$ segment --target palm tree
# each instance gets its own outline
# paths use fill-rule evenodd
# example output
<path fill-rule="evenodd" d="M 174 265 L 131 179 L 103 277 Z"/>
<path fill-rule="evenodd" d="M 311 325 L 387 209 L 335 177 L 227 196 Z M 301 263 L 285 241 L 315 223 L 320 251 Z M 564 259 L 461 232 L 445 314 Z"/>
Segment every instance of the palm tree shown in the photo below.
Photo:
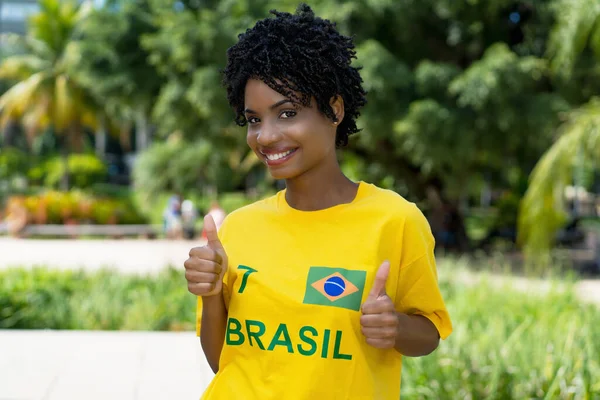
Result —
<path fill-rule="evenodd" d="M 575 169 L 584 164 L 591 164 L 600 158 L 600 97 L 592 97 L 589 102 L 569 113 L 564 124 L 560 129 L 558 139 L 538 162 L 531 175 L 529 187 L 522 202 L 519 219 L 519 237 L 529 254 L 546 254 L 552 244 L 556 232 L 566 221 L 564 194 L 565 187 L 572 183 Z M 576 62 L 584 56 L 594 57 L 595 74 L 599 73 L 597 65 L 600 61 L 600 2 L 596 0 L 561 0 L 556 3 L 556 23 L 550 38 L 549 51 L 551 66 L 557 81 L 568 82 L 573 76 Z"/>
<path fill-rule="evenodd" d="M 11 121 L 20 120 L 24 127 L 29 143 L 36 135 L 50 128 L 60 143 L 65 167 L 62 183 L 63 191 L 69 188 L 69 179 L 67 157 L 70 149 L 76 149 L 81 146 L 84 127 L 95 127 L 98 107 L 91 101 L 87 91 L 78 84 L 73 66 L 76 65 L 78 54 L 74 36 L 76 27 L 84 19 L 91 8 L 91 3 L 78 4 L 74 1 L 56 0 L 39 0 L 40 11 L 29 20 L 28 29 L 26 36 L 11 35 L 5 38 L 8 45 L 18 49 L 17 53 L 5 58 L 0 65 L 0 77 L 16 82 L 0 98 L 0 125 L 4 127 Z"/>

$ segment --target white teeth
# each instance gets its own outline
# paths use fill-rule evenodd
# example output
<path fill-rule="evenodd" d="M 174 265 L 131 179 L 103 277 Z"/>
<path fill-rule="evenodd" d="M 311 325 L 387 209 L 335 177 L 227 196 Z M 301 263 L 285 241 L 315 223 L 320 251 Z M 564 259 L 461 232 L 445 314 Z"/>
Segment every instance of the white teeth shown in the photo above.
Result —
<path fill-rule="evenodd" d="M 288 150 L 288 151 L 282 153 L 270 154 L 266 154 L 267 159 L 273 161 L 278 160 L 292 153 L 292 150 Z"/>

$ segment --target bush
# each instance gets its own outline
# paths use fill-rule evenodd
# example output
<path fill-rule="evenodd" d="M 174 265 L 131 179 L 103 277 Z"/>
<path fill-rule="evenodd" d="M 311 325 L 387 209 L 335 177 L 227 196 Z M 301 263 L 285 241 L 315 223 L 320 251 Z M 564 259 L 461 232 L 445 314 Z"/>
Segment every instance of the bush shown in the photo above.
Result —
<path fill-rule="evenodd" d="M 195 322 L 195 296 L 188 293 L 183 274 L 171 268 L 156 276 L 145 276 L 123 275 L 107 270 L 91 273 L 67 271 L 55 271 L 42 268 L 26 269 L 13 268 L 0 272 L 0 328 L 23 329 L 150 330 L 193 330 Z"/>
<path fill-rule="evenodd" d="M 9 148 L 5 148 L 0 150 L 0 180 L 8 180 L 18 176 L 26 176 L 29 165 L 27 154 L 17 149 Z"/>
<path fill-rule="evenodd" d="M 24 204 L 28 214 L 30 223 L 41 224 L 63 224 L 70 223 L 93 224 L 144 224 L 148 221 L 138 212 L 132 200 L 126 197 L 113 198 L 96 197 L 76 190 L 68 192 L 48 191 L 44 193 L 25 197 Z"/>
<path fill-rule="evenodd" d="M 70 182 L 71 188 L 79 188 L 83 189 L 88 188 L 97 182 L 101 182 L 106 179 L 108 172 L 106 165 L 96 156 L 92 154 L 72 154 L 68 156 L 68 163 Z M 43 179 L 44 186 L 51 188 L 58 188 L 64 173 L 64 163 L 61 157 L 53 157 L 40 167 L 42 171 L 36 170 L 29 175 L 38 179 Z"/>
<path fill-rule="evenodd" d="M 600 381 L 596 377 L 600 376 L 600 311 L 596 306 L 580 304 L 572 291 L 542 295 L 525 294 L 515 291 L 508 286 L 500 288 L 490 282 L 473 288 L 454 283 L 445 282 L 444 290 L 454 325 L 454 333 L 429 357 L 405 359 L 403 371 L 403 399 L 539 399 L 600 399 Z"/>

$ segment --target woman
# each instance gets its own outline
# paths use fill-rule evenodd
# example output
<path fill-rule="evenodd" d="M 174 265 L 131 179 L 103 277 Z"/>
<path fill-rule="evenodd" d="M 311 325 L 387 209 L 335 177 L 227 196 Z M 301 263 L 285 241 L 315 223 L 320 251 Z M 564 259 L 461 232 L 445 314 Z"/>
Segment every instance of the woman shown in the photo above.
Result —
<path fill-rule="evenodd" d="M 295 15 L 273 11 L 275 17 L 262 20 L 239 37 L 238 43 L 229 49 L 224 81 L 238 125 L 247 125 L 247 142 L 275 179 L 285 180 L 286 188 L 272 197 L 230 213 L 218 233 L 210 216 L 205 219 L 208 245 L 192 249 L 185 264 L 189 291 L 198 295 L 198 332 L 205 355 L 216 375 L 202 398 L 207 399 L 399 399 L 402 356 L 423 356 L 437 349 L 439 339 L 447 337 L 453 329 L 438 287 L 433 253 L 434 241 L 428 223 L 417 207 L 396 194 L 364 182 L 354 182 L 343 175 L 336 157 L 336 147 L 347 145 L 349 135 L 358 132 L 356 120 L 366 100 L 358 70 L 350 66 L 355 54 L 352 39 L 339 34 L 331 22 L 315 17 L 309 6 L 301 5 Z"/>

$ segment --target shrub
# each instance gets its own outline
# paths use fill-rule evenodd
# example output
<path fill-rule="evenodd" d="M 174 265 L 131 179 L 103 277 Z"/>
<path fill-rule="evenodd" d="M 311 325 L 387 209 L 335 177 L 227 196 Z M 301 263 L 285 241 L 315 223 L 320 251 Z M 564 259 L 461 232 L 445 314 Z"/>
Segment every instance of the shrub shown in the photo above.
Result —
<path fill-rule="evenodd" d="M 11 148 L 4 148 L 0 150 L 0 180 L 8 180 L 17 176 L 26 176 L 29 165 L 27 154 L 17 149 Z"/>
<path fill-rule="evenodd" d="M 24 204 L 28 214 L 30 223 L 41 224 L 63 224 L 67 223 L 98 224 L 143 224 L 148 222 L 137 210 L 132 200 L 126 197 L 116 198 L 95 197 L 80 191 L 75 190 L 68 192 L 48 191 L 44 193 L 25 197 Z"/>
<path fill-rule="evenodd" d="M 96 156 L 92 154 L 72 154 L 68 156 L 68 161 L 70 184 L 72 188 L 79 188 L 83 189 L 88 188 L 94 184 L 105 180 L 108 172 L 106 165 Z M 53 157 L 44 164 L 41 168 L 45 170 L 45 174 L 36 169 L 31 175 L 35 175 L 38 179 L 42 178 L 45 186 L 51 188 L 58 188 L 64 173 L 64 163 L 61 157 Z"/>

